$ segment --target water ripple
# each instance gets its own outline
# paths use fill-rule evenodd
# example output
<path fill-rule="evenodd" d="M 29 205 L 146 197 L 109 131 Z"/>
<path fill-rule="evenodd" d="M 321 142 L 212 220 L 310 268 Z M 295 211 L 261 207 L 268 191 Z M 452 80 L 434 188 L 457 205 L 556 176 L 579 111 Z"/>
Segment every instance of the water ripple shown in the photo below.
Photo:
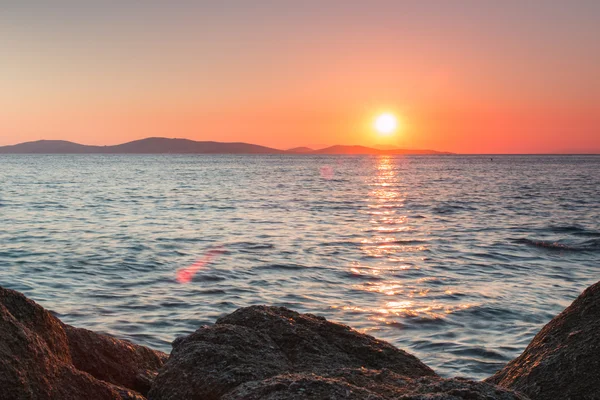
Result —
<path fill-rule="evenodd" d="M 584 288 L 598 279 L 600 264 L 600 157 L 497 156 L 491 164 L 488 157 L 254 156 L 94 155 L 0 156 L 0 284 L 23 292 L 53 311 L 67 323 L 112 334 L 169 352 L 171 340 L 240 307 L 256 304 L 283 305 L 345 323 L 386 340 L 417 355 L 442 375 L 483 378 L 520 353 L 542 325 L 568 305 Z M 200 264 L 190 282 L 181 285 L 176 279 L 176 270 Z M 332 170 L 333 179 L 323 179 L 320 170 L 323 165 Z M 206 262 L 206 255 L 218 248 L 223 250 Z"/>

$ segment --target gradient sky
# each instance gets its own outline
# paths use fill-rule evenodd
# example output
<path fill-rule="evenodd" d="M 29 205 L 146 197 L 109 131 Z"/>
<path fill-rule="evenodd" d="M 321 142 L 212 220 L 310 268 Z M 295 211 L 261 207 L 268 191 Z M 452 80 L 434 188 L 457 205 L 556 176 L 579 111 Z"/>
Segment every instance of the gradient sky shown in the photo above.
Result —
<path fill-rule="evenodd" d="M 405 148 L 423 148 L 469 153 L 600 152 L 600 0 L 418 1 L 337 0 L 192 2 L 188 1 L 7 1 L 0 2 L 0 146 L 38 139 L 64 139 L 86 144 L 115 144 L 150 136 L 183 137 L 197 140 L 242 141 L 282 148 L 304 145 L 359 144 L 365 145 L 390 144 Z M 372 119 L 381 111 L 393 111 L 401 118 L 402 128 L 390 138 L 379 137 L 372 127 Z"/>

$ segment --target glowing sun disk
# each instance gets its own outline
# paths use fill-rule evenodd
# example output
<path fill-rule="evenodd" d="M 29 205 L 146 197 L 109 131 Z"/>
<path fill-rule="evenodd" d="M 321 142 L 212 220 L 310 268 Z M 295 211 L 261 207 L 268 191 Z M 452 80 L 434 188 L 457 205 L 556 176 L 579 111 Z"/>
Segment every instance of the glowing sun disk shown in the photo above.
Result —
<path fill-rule="evenodd" d="M 374 126 L 377 131 L 381 134 L 390 134 L 394 132 L 397 128 L 398 124 L 397 119 L 393 114 L 389 113 L 385 113 L 378 116 L 375 120 Z"/>

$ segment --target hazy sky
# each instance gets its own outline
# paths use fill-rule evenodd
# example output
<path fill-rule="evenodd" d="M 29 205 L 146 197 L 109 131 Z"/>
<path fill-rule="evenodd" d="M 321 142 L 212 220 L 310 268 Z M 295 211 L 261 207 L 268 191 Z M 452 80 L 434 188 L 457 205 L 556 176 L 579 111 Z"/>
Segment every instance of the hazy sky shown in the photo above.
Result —
<path fill-rule="evenodd" d="M 328 0 L 278 1 L 59 1 L 0 1 L 0 145 L 40 139 L 65 139 L 87 144 L 114 144 L 150 136 L 183 137 L 199 140 L 242 141 L 283 148 L 305 145 L 357 144 L 392 144 L 408 148 L 421 148 L 474 153 L 600 152 L 600 0 L 428 1 Z M 381 111 L 394 111 L 403 125 L 391 138 L 379 137 L 372 127 L 372 119 Z"/>

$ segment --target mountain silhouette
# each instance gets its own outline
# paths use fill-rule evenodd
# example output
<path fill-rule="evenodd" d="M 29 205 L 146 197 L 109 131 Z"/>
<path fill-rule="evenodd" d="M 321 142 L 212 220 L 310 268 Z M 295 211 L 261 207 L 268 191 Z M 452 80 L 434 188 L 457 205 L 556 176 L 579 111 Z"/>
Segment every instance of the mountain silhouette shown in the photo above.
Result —
<path fill-rule="evenodd" d="M 76 153 L 92 153 L 95 148 L 100 146 L 87 146 L 67 141 L 57 140 L 41 140 L 39 141 L 22 143 L 20 144 L 0 147 L 0 153 L 35 153 L 58 154 L 64 153 L 69 154 Z"/>
<path fill-rule="evenodd" d="M 59 140 L 41 140 L 0 147 L 0 154 L 311 154 L 369 154 L 373 155 L 386 154 L 451 154 L 429 150 L 415 150 L 397 149 L 383 150 L 360 146 L 349 146 L 337 145 L 318 150 L 314 150 L 306 147 L 299 147 L 287 150 L 282 150 L 248 143 L 238 142 L 195 141 L 187 139 L 174 139 L 155 137 L 133 141 L 118 145 L 104 146 L 84 145 L 72 142 Z"/>
<path fill-rule="evenodd" d="M 151 138 L 147 138 L 118 145 L 106 146 L 89 146 L 66 141 L 44 140 L 23 143 L 11 146 L 0 147 L 0 153 L 63 154 L 188 154 L 284 154 L 282 150 L 246 143 L 228 143 L 209 141 L 196 141 L 185 139 Z"/>
<path fill-rule="evenodd" d="M 379 155 L 398 155 L 421 154 L 452 154 L 447 152 L 442 152 L 430 150 L 399 149 L 387 149 L 385 150 L 356 145 L 352 146 L 338 145 L 333 146 L 311 152 L 314 154 L 353 154 L 360 155 L 358 154 Z"/>

